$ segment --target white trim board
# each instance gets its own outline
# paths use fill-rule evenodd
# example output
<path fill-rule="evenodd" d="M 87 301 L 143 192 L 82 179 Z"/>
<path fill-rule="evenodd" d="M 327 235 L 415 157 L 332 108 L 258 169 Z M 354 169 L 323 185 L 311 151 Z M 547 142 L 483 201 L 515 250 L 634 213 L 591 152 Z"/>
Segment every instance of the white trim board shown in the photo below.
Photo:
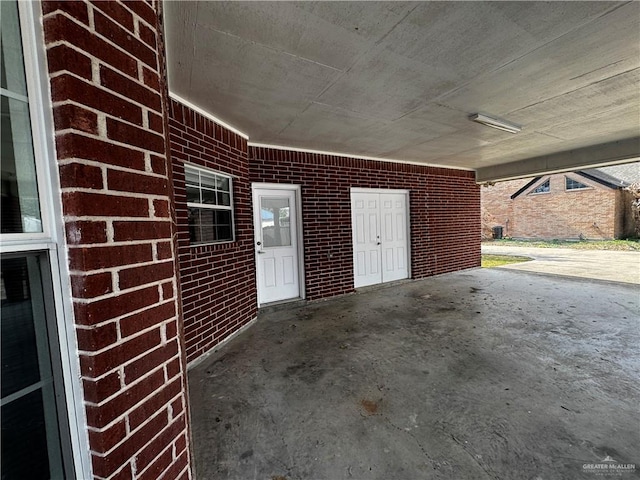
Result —
<path fill-rule="evenodd" d="M 249 139 L 249 136 L 245 133 L 234 127 L 228 123 L 220 119 L 209 112 L 187 100 L 173 92 L 169 90 L 169 97 L 181 103 L 191 109 L 208 118 L 223 127 L 239 135 L 247 140 Z"/>
<path fill-rule="evenodd" d="M 407 189 L 395 189 L 375 188 L 371 188 L 351 187 L 350 190 L 353 193 L 385 193 L 404 194 L 409 196 L 411 190 Z"/>
<path fill-rule="evenodd" d="M 327 155 L 339 157 L 367 160 L 382 162 L 406 164 L 428 167 L 456 170 L 469 171 L 476 171 L 475 169 L 439 164 L 435 164 L 412 161 L 358 155 L 346 153 L 325 151 L 278 145 L 267 144 L 252 142 L 248 142 L 249 147 L 263 148 L 288 151 L 309 153 L 314 154 Z"/>
<path fill-rule="evenodd" d="M 315 154 L 335 156 L 338 157 L 368 160 L 383 162 L 407 164 L 429 167 L 467 171 L 477 171 L 474 169 L 440 164 L 426 163 L 420 162 L 359 155 L 340 152 L 335 152 L 302 148 L 283 145 L 259 143 L 249 141 L 250 136 L 232 125 L 222 120 L 206 110 L 187 100 L 170 90 L 169 97 L 179 102 L 193 110 L 246 139 L 249 147 L 263 148 Z"/>

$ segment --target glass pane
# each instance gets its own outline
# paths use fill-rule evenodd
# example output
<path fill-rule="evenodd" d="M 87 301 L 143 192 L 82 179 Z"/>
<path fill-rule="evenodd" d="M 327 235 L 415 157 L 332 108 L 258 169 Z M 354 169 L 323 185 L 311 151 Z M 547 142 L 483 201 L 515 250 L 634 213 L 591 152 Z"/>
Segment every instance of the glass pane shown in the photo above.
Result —
<path fill-rule="evenodd" d="M 232 224 L 231 211 L 226 210 L 219 210 L 215 212 L 216 230 L 216 237 L 218 241 L 228 241 L 233 240 Z"/>
<path fill-rule="evenodd" d="M 0 1 L 0 13 L 1 23 L 0 34 L 1 70 L 0 74 L 1 80 L 1 87 L 21 96 L 27 96 L 26 80 L 24 67 L 17 2 Z"/>
<path fill-rule="evenodd" d="M 201 237 L 200 230 L 200 223 L 201 225 L 200 216 L 200 208 L 190 207 L 188 209 L 188 220 L 190 240 L 192 243 L 199 242 Z"/>
<path fill-rule="evenodd" d="M 219 239 L 216 238 L 215 226 L 211 224 L 202 224 L 200 227 L 200 238 L 199 242 L 208 243 L 214 242 Z"/>
<path fill-rule="evenodd" d="M 40 375 L 36 336 L 36 330 L 29 277 L 26 257 L 2 259 L 0 279 L 2 286 L 1 315 L 1 396 L 4 398 L 39 381 Z M 47 328 L 39 324 L 40 328 Z M 47 371 L 44 376 L 49 376 Z"/>
<path fill-rule="evenodd" d="M 532 193 L 545 193 L 550 191 L 550 182 L 551 181 L 547 180 L 532 191 Z"/>
<path fill-rule="evenodd" d="M 200 212 L 201 224 L 212 225 L 215 223 L 215 211 L 211 209 L 200 209 Z"/>
<path fill-rule="evenodd" d="M 213 189 L 217 188 L 216 187 L 216 180 L 217 176 L 214 174 L 210 174 L 205 172 L 201 172 L 200 175 L 201 186 L 206 187 Z"/>
<path fill-rule="evenodd" d="M 200 243 L 233 240 L 232 219 L 231 211 L 226 211 L 209 208 L 205 208 L 189 207 L 189 223 L 190 241 L 193 243 Z"/>
<path fill-rule="evenodd" d="M 231 212 L 227 210 L 217 210 L 215 214 L 215 223 L 218 225 L 222 225 L 231 226 Z"/>
<path fill-rule="evenodd" d="M 291 246 L 290 222 L 290 207 L 288 198 L 261 198 L 261 224 L 263 245 L 265 247 Z"/>
<path fill-rule="evenodd" d="M 201 203 L 215 205 L 216 203 L 216 192 L 213 190 L 203 188 L 201 191 L 202 193 L 202 199 Z"/>
<path fill-rule="evenodd" d="M 589 188 L 584 184 L 576 180 L 572 179 L 568 177 L 565 177 L 566 181 L 566 188 L 567 190 L 576 189 L 580 189 Z"/>
<path fill-rule="evenodd" d="M 232 240 L 231 226 L 222 225 L 222 226 L 218 225 L 217 227 L 216 225 L 216 234 L 217 238 L 219 241 L 228 240 Z"/>
<path fill-rule="evenodd" d="M 54 381 L 49 350 L 49 335 L 45 304 L 45 289 L 42 281 L 40 260 L 38 255 L 31 254 L 18 257 L 5 257 L 0 260 L 1 307 L 0 311 L 1 327 L 1 387 L 2 405 L 0 414 L 2 426 L 1 469 L 3 478 L 64 478 L 61 450 L 61 440 L 58 421 L 56 398 L 53 386 Z"/>
<path fill-rule="evenodd" d="M 223 206 L 230 206 L 231 204 L 230 194 L 228 193 L 221 192 L 217 192 L 217 204 Z"/>
<path fill-rule="evenodd" d="M 28 105 L 23 102 L 2 96 L 0 99 L 2 120 L 1 131 L 1 209 L 2 233 L 42 232 L 42 227 L 35 170 L 35 162 L 31 135 Z"/>
<path fill-rule="evenodd" d="M 185 181 L 187 185 L 192 185 L 198 187 L 199 187 L 199 175 L 198 171 L 195 170 L 188 167 L 185 167 Z"/>
<path fill-rule="evenodd" d="M 216 240 L 215 233 L 214 222 L 215 224 L 215 211 L 210 209 L 200 209 L 200 217 L 201 221 L 200 228 L 200 233 L 199 242 L 212 242 Z"/>
<path fill-rule="evenodd" d="M 51 478 L 48 455 L 47 436 L 42 390 L 38 389 L 14 401 L 2 406 L 1 411 L 1 423 L 2 427 L 1 442 L 2 479 L 47 479 Z"/>
<path fill-rule="evenodd" d="M 217 179 L 217 190 L 219 191 L 230 192 L 230 183 L 229 178 L 218 176 Z"/>
<path fill-rule="evenodd" d="M 198 188 L 188 185 L 186 187 L 186 192 L 187 202 L 192 203 L 201 203 L 200 198 L 200 191 Z"/>

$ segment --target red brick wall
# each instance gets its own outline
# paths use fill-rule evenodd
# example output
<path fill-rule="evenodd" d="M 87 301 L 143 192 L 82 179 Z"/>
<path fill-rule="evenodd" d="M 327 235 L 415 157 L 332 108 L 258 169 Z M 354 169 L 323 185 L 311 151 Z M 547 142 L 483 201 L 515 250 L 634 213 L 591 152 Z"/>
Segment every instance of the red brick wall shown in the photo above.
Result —
<path fill-rule="evenodd" d="M 530 181 L 530 179 L 499 182 L 494 185 L 481 187 L 482 236 L 483 239 L 492 239 L 493 227 L 499 226 L 503 226 L 503 236 L 513 236 L 513 200 L 509 197 Z"/>
<path fill-rule="evenodd" d="M 473 172 L 421 166 L 254 147 L 249 147 L 251 182 L 262 182 L 298 184 L 302 186 L 302 206 L 304 241 L 304 257 L 307 299 L 318 299 L 353 291 L 353 268 L 350 193 L 350 187 L 401 189 L 410 189 L 411 273 L 413 279 L 480 266 L 480 196 Z"/>
<path fill-rule="evenodd" d="M 166 107 L 163 78 L 164 58 L 157 5 L 144 2 L 79 2 L 43 2 L 43 20 L 52 98 L 56 146 L 77 335 L 94 478 L 188 479 L 190 462 L 184 349 L 180 338 L 179 295 L 175 272 L 174 223 L 171 213 L 172 193 L 165 132 Z"/>
<path fill-rule="evenodd" d="M 570 239 L 606 239 L 617 238 L 623 234 L 624 210 L 615 206 L 620 204 L 621 193 L 577 174 L 568 174 L 547 175 L 512 200 L 509 198 L 530 180 L 503 182 L 482 189 L 483 223 L 483 235 L 487 235 L 492 224 L 506 226 L 506 220 L 509 220 L 506 234 L 515 238 Z M 566 175 L 590 187 L 587 189 L 565 190 L 565 179 Z M 531 194 L 529 193 L 548 178 L 550 179 L 550 189 L 548 193 Z"/>
<path fill-rule="evenodd" d="M 196 359 L 231 334 L 256 317 L 257 313 L 251 196 L 246 139 L 215 123 L 210 119 L 173 100 L 171 104 L 170 133 L 178 228 L 179 257 L 184 315 L 186 348 L 188 361 Z M 185 162 L 215 170 L 233 177 L 235 225 L 235 241 L 216 244 L 191 246 L 189 241 L 188 218 L 185 191 L 184 166 Z"/>

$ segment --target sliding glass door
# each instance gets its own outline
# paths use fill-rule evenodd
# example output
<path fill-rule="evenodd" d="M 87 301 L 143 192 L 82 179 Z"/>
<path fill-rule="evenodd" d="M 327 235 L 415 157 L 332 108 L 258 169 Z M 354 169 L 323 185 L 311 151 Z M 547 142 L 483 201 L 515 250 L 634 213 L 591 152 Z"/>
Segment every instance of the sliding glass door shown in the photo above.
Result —
<path fill-rule="evenodd" d="M 49 342 L 55 330 L 55 323 L 51 317 L 53 306 L 48 260 L 46 253 L 3 255 L 0 264 L 1 274 L 0 281 L 1 351 L 1 406 L 0 417 L 2 426 L 1 449 L 2 464 L 1 469 L 3 479 L 34 479 L 65 478 L 62 457 L 60 426 L 58 410 L 62 396 L 56 389 L 61 383 L 59 378 L 54 378 L 54 371 L 59 371 L 52 357 Z"/>

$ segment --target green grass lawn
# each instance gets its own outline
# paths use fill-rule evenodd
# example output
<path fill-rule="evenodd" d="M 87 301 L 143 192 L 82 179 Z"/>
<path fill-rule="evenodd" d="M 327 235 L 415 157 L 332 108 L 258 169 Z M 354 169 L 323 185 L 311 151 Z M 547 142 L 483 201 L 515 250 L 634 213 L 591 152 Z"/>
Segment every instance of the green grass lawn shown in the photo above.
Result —
<path fill-rule="evenodd" d="M 495 245 L 510 246 L 519 247 L 517 246 L 529 247 L 552 248 L 566 248 L 586 250 L 606 250 L 629 251 L 640 251 L 640 240 L 604 240 L 600 241 L 594 240 L 583 240 L 579 241 L 563 240 L 552 240 L 548 241 L 538 240 L 522 240 L 502 239 L 500 240 L 489 240 L 484 243 Z"/>
<path fill-rule="evenodd" d="M 517 256 L 495 255 L 483 254 L 481 258 L 481 266 L 484 268 L 490 268 L 509 264 L 525 262 L 533 259 L 527 257 Z"/>

